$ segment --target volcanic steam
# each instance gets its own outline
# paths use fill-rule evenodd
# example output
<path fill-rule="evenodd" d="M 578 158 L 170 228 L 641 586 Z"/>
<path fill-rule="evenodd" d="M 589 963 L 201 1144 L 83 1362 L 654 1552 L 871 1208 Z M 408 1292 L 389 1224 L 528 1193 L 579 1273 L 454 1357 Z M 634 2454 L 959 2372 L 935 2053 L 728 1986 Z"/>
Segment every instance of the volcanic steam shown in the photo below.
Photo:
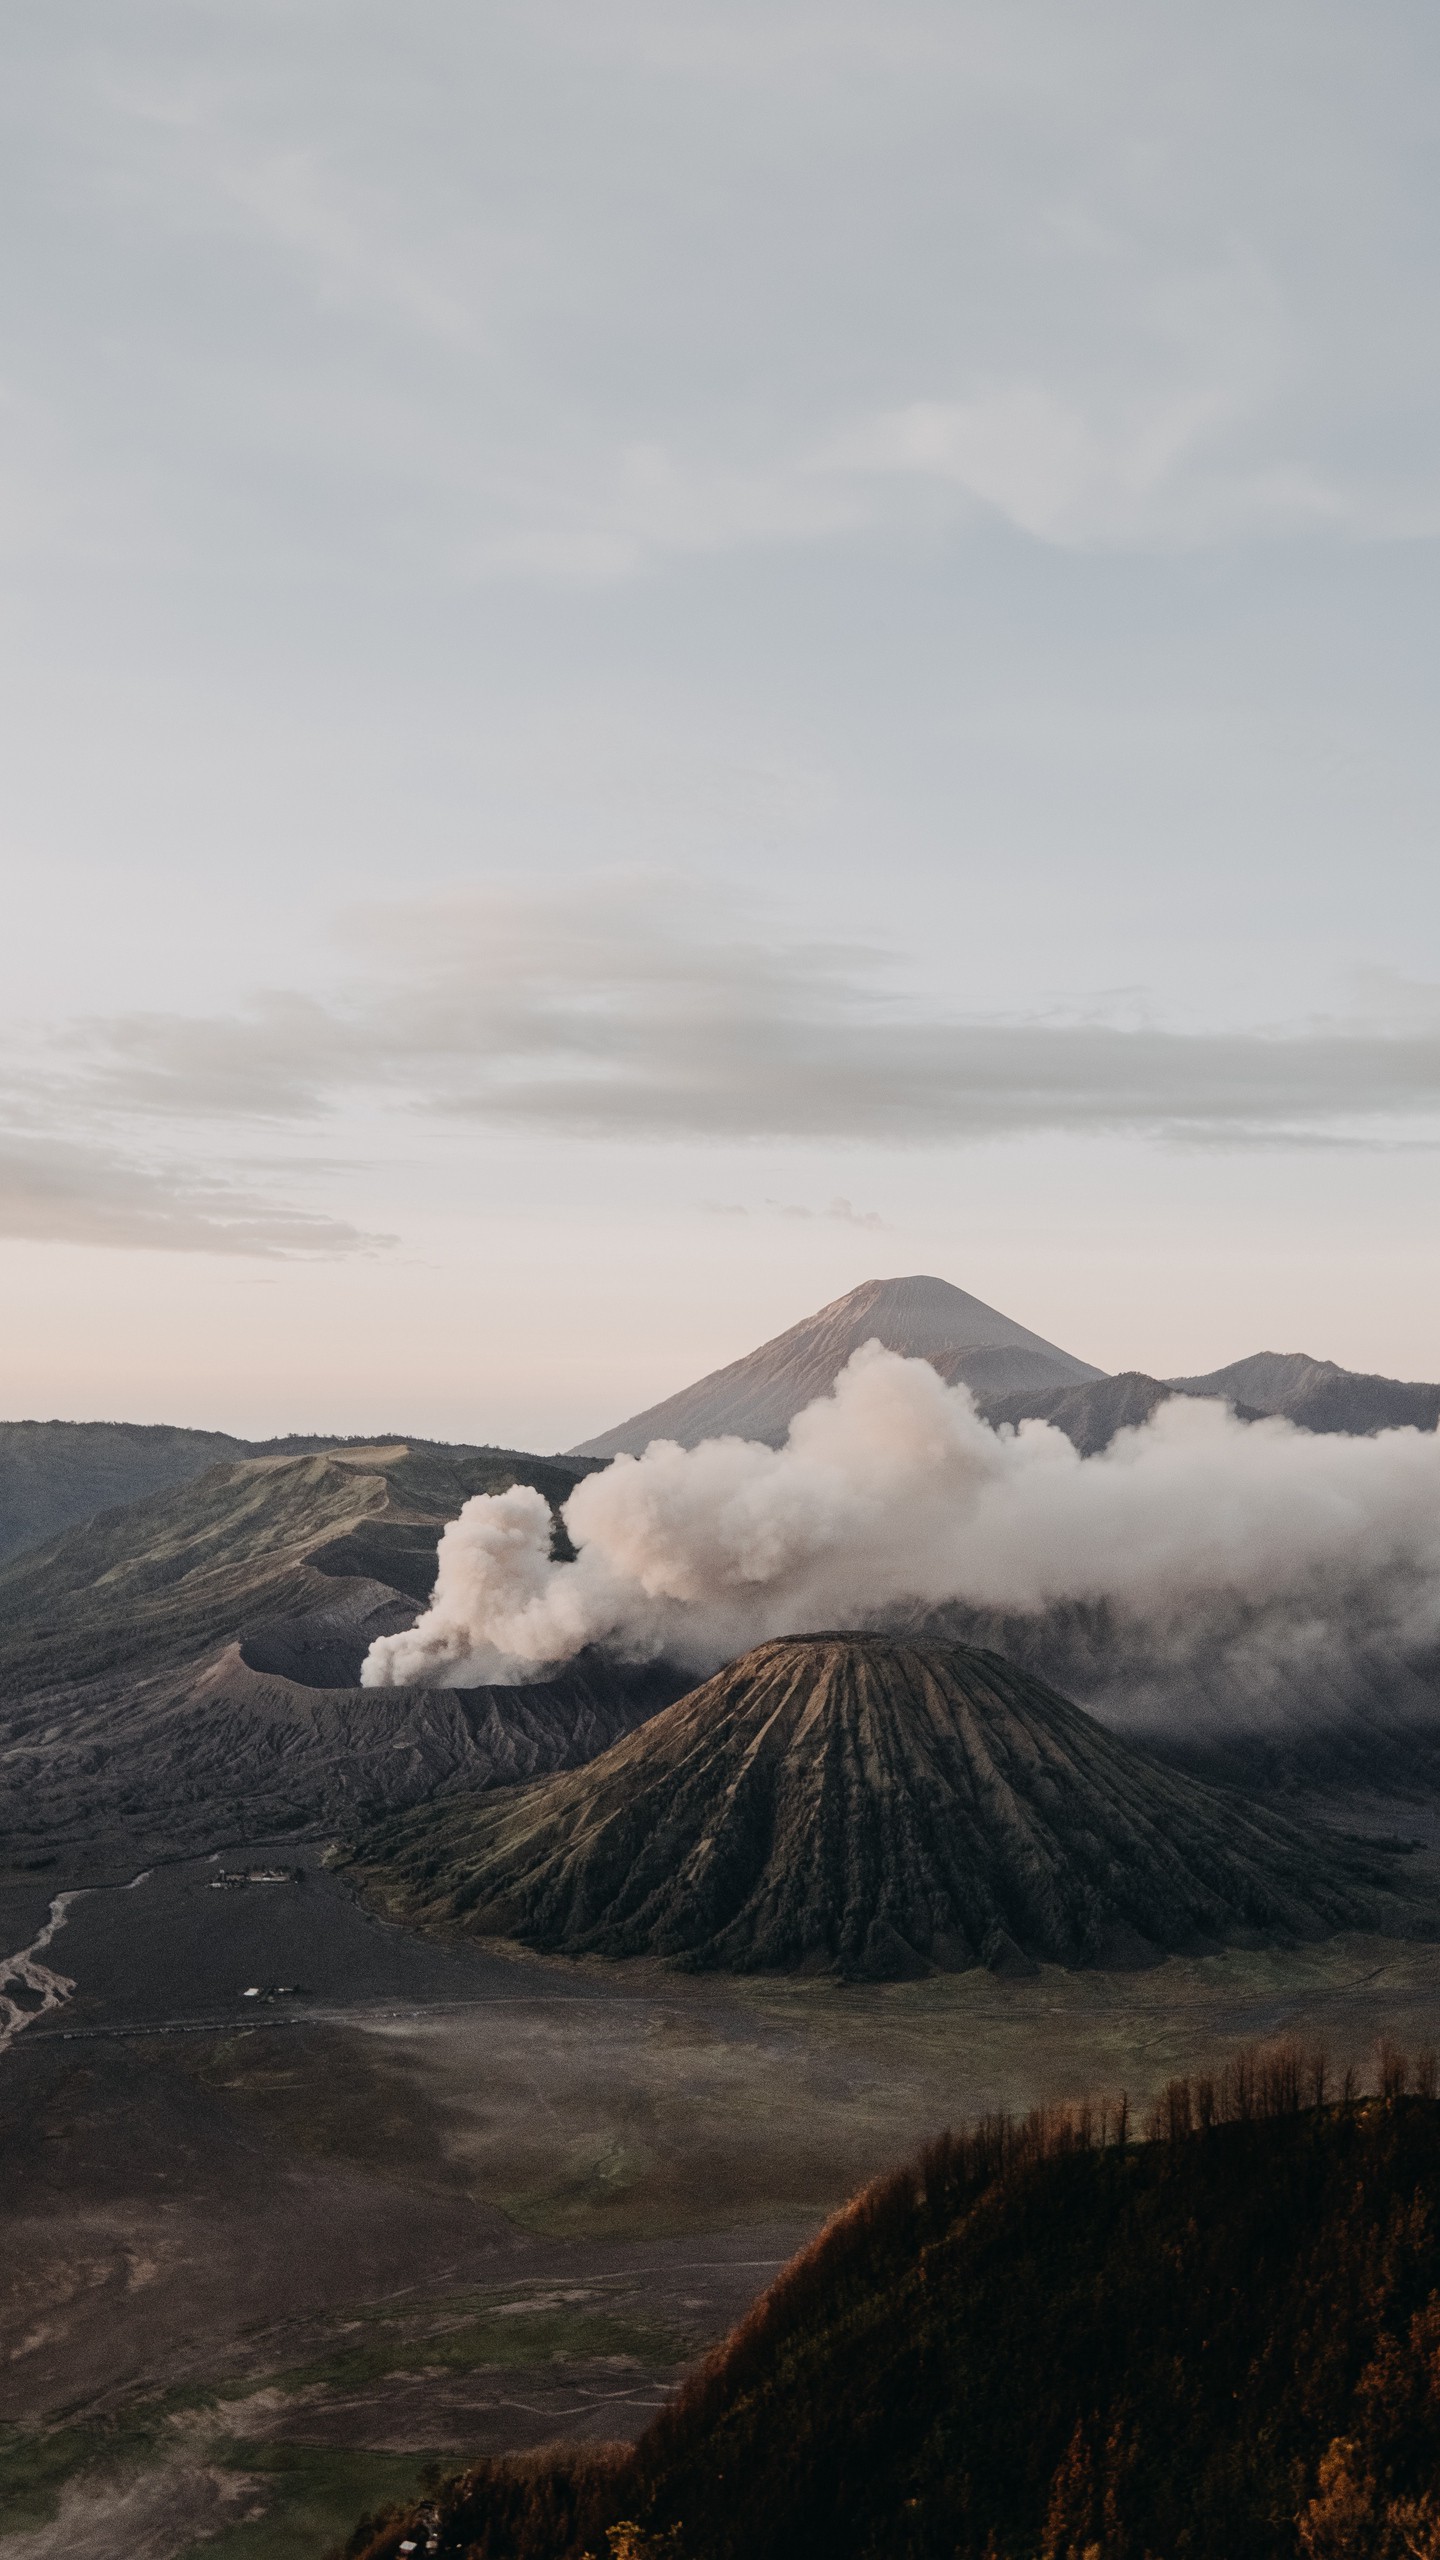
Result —
<path fill-rule="evenodd" d="M 691 1449 L 660 1441 L 582 1481 L 563 1508 L 574 1561 L 553 1558 L 553 1519 L 543 1496 L 526 1486 L 470 1500 L 441 1537 L 433 1599 L 412 1629 L 377 1640 L 361 1671 L 364 1685 L 469 1686 L 526 1681 L 594 1643 L 635 1661 L 659 1656 L 704 1671 L 777 1634 L 871 1625 L 944 1602 L 1028 1619 L 1066 1603 L 1103 1604 L 1115 1618 L 1182 1647 L 1218 1615 L 1252 1647 L 1303 1656 L 1381 1638 L 1425 1646 L 1440 1634 L 1440 1438 L 1407 1427 L 1367 1438 L 1315 1437 L 1278 1418 L 1243 1424 L 1219 1403 L 1177 1396 L 1098 1455 L 1082 1458 L 1059 1430 L 1039 1420 L 995 1432 L 980 1419 L 968 1389 L 872 1342 L 856 1352 L 830 1392 L 798 1414 L 781 1449 L 727 1437 Z"/>

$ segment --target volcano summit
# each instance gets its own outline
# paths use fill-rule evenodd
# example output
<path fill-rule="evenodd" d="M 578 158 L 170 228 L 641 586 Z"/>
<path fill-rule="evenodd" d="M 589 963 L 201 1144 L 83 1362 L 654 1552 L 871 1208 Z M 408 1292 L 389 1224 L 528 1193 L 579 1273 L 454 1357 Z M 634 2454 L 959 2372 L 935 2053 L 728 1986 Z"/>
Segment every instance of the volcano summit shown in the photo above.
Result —
<path fill-rule="evenodd" d="M 1054 1396 L 1104 1374 L 943 1279 L 926 1275 L 868 1281 L 733 1363 L 584 1444 L 571 1455 L 603 1458 L 640 1453 L 656 1437 L 693 1447 L 707 1437 L 731 1433 L 779 1446 L 796 1414 L 816 1397 L 827 1393 L 854 1352 L 871 1339 L 907 1357 L 925 1358 L 948 1383 L 965 1382 L 982 1400 L 986 1395 Z"/>
<path fill-rule="evenodd" d="M 1374 1927 L 1385 1895 L 1377 1857 L 1163 1768 L 999 1655 L 956 1644 L 843 1632 L 765 1642 L 581 1769 L 484 1798 L 428 1806 L 379 1827 L 359 1842 L 355 1858 L 373 1895 L 394 1918 L 516 1938 L 544 1951 L 666 1957 L 688 1969 L 833 1971 L 847 1978 L 896 1979 L 937 1967 L 1132 1964 L 1234 1941 L 1313 1939 L 1343 1927 Z"/>

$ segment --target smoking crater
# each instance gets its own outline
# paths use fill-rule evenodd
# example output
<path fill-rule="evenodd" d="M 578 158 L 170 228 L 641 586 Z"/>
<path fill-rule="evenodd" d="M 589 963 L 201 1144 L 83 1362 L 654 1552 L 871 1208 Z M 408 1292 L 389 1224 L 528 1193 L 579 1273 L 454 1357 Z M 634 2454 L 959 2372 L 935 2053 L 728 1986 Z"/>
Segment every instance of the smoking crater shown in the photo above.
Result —
<path fill-rule="evenodd" d="M 376 1641 L 361 1671 L 364 1685 L 464 1686 L 526 1682 L 594 1644 L 636 1661 L 661 1656 L 703 1672 L 777 1634 L 881 1624 L 893 1613 L 956 1602 L 974 1610 L 1038 1617 L 1064 1603 L 1098 1603 L 1161 1642 L 1194 1643 L 1197 1626 L 1219 1614 L 1243 1621 L 1251 1650 L 1397 1641 L 1412 1651 L 1440 1638 L 1440 1438 L 1408 1427 L 1361 1439 L 1314 1436 L 1279 1418 L 1241 1424 L 1223 1404 L 1179 1396 L 1089 1458 L 1043 1420 L 992 1430 L 963 1385 L 947 1386 L 929 1365 L 868 1344 L 854 1354 L 832 1389 L 797 1415 L 781 1448 L 725 1437 L 688 1449 L 662 1440 L 584 1480 L 562 1508 L 574 1560 L 555 1559 L 552 1515 L 542 1495 L 525 1486 L 470 1500 L 441 1537 L 433 1597 L 414 1627 Z"/>

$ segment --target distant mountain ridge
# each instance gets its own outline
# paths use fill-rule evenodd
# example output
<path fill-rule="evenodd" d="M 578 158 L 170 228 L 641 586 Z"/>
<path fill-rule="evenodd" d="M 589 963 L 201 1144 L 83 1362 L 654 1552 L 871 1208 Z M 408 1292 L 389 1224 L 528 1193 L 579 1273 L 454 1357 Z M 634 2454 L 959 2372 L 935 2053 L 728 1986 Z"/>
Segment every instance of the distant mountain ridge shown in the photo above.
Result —
<path fill-rule="evenodd" d="M 1305 1355 L 1262 1352 L 1203 1376 L 1170 1379 L 1170 1389 L 1190 1394 L 1220 1395 L 1266 1414 L 1280 1414 L 1310 1430 L 1364 1436 L 1380 1429 L 1408 1426 L 1432 1431 L 1440 1420 L 1440 1383 L 1395 1380 L 1378 1374 L 1349 1371 L 1335 1363 Z"/>
<path fill-rule="evenodd" d="M 854 1351 L 873 1338 L 905 1356 L 926 1358 L 950 1384 L 963 1380 L 981 1397 L 1016 1393 L 1036 1396 L 1105 1374 L 962 1290 L 930 1274 L 866 1282 L 755 1350 L 568 1453 L 604 1459 L 623 1453 L 638 1454 L 656 1437 L 691 1446 L 708 1437 L 730 1434 L 778 1446 L 797 1412 L 830 1389 Z"/>
<path fill-rule="evenodd" d="M 1087 1381 L 995 1395 L 977 1391 L 977 1404 L 993 1426 L 1043 1418 L 1065 1432 L 1082 1455 L 1094 1455 L 1110 1444 L 1117 1431 L 1143 1423 L 1162 1404 L 1175 1396 L 1224 1400 L 1242 1421 L 1253 1422 L 1274 1414 L 1316 1434 L 1368 1436 L 1382 1430 L 1407 1427 L 1430 1431 L 1440 1422 L 1440 1386 L 1353 1372 L 1306 1355 L 1266 1353 L 1250 1356 L 1209 1374 L 1163 1379 L 1135 1370 Z"/>
<path fill-rule="evenodd" d="M 290 1435 L 252 1442 L 224 1432 L 170 1425 L 95 1422 L 20 1420 L 0 1423 L 0 1560 L 39 1546 L 107 1510 L 128 1505 L 192 1482 L 216 1464 L 273 1456 L 288 1457 L 387 1445 L 437 1449 L 454 1448 L 500 1461 L 532 1462 L 527 1453 L 421 1440 L 405 1433 Z"/>
<path fill-rule="evenodd" d="M 1084 1455 L 1097 1454 L 1122 1429 L 1138 1425 L 1172 1395 L 1220 1398 L 1248 1422 L 1276 1413 L 1311 1431 L 1362 1436 L 1397 1426 L 1433 1430 L 1440 1421 L 1440 1385 L 1354 1372 L 1307 1354 L 1256 1353 L 1212 1372 L 1164 1379 L 1134 1369 L 1112 1375 L 1068 1353 L 944 1280 L 927 1275 L 868 1281 L 750 1353 L 570 1451 L 570 1457 L 608 1460 L 622 1453 L 640 1455 L 652 1439 L 670 1439 L 690 1448 L 705 1438 L 732 1435 L 780 1445 L 796 1412 L 829 1390 L 853 1351 L 872 1338 L 904 1356 L 926 1358 L 947 1382 L 968 1384 L 983 1415 L 995 1426 L 1040 1418 L 1056 1424 Z"/>

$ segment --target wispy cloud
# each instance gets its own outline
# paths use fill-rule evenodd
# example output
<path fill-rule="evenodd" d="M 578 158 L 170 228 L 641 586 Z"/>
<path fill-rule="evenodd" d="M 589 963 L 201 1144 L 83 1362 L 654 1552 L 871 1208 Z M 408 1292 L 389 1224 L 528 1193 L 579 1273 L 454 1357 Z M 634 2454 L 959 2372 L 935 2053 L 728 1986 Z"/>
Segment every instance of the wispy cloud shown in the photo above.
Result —
<path fill-rule="evenodd" d="M 785 936 L 672 880 L 628 877 L 568 885 L 562 892 L 476 891 L 364 912 L 345 925 L 346 968 L 327 997 L 272 988 L 236 1014 L 122 1014 L 62 1027 L 0 1082 L 0 1235 L 275 1258 L 352 1255 L 392 1243 L 312 1204 L 337 1164 L 295 1156 L 300 1131 L 346 1116 L 343 1172 L 375 1159 L 375 1111 L 428 1122 L 444 1168 L 470 1128 L 603 1143 L 801 1142 L 813 1145 L 943 1147 L 1054 1134 L 1123 1134 L 1196 1146 L 1385 1149 L 1433 1145 L 1440 1136 L 1440 990 L 1371 973 L 1347 1017 L 1254 1029 L 1178 1030 L 1155 1023 L 1126 989 L 1111 1020 L 1092 1003 L 1063 1014 L 1007 1019 L 947 1014 L 916 994 L 901 954 Z M 753 1214 L 879 1229 L 881 1216 L 842 1195 L 811 1204 L 774 1194 Z"/>
<path fill-rule="evenodd" d="M 858 1211 L 846 1197 L 838 1196 L 822 1207 L 767 1198 L 760 1214 L 803 1222 L 831 1222 L 870 1231 L 884 1231 L 887 1222 L 875 1211 Z M 746 1203 L 708 1201 L 703 1204 L 705 1214 L 725 1218 L 748 1218 L 757 1213 Z"/>
<path fill-rule="evenodd" d="M 138 1161 L 113 1148 L 52 1137 L 0 1136 L 0 1236 L 12 1239 L 278 1259 L 333 1257 L 378 1249 L 395 1239 L 368 1235 L 344 1221 L 287 1203 L 186 1165 Z"/>
<path fill-rule="evenodd" d="M 783 1218 L 805 1222 L 831 1222 L 868 1231 L 882 1231 L 886 1223 L 877 1211 L 858 1211 L 848 1198 L 838 1195 L 822 1208 L 768 1199 L 766 1205 L 769 1210 Z"/>
<path fill-rule="evenodd" d="M 72 1035 L 75 1099 L 94 1111 L 246 1121 L 308 1120 L 362 1094 L 445 1120 L 601 1139 L 794 1140 L 934 1145 L 1053 1132 L 1129 1132 L 1201 1142 L 1320 1137 L 1381 1143 L 1440 1109 L 1440 1024 L 1404 989 L 1388 1022 L 1374 990 L 1356 1018 L 1211 1031 L 1056 1016 L 1005 1019 L 946 1014 L 908 995 L 899 955 L 774 937 L 667 881 L 626 880 L 553 894 L 480 892 L 395 907 L 352 924 L 353 975 L 329 1001 L 276 990 L 237 1016 L 124 1015 Z"/>

